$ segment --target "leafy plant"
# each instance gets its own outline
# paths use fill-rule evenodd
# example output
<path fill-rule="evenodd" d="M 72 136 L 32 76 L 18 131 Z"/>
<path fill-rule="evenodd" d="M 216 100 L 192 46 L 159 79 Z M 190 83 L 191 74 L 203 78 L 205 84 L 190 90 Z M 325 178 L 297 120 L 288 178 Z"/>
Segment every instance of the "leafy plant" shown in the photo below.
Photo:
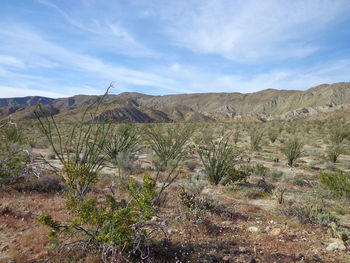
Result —
<path fill-rule="evenodd" d="M 163 180 L 156 199 L 159 201 L 163 191 L 173 183 L 179 174 L 180 165 L 189 151 L 185 147 L 194 131 L 194 127 L 184 124 L 174 124 L 174 125 L 162 127 L 159 125 L 151 125 L 146 128 L 144 132 L 145 140 L 155 154 L 155 158 L 154 162 L 156 165 L 157 171 L 154 179 L 157 183 L 160 178 L 161 172 L 166 172 L 165 178 Z"/>
<path fill-rule="evenodd" d="M 139 132 L 134 125 L 130 124 L 125 124 L 127 125 L 122 125 L 118 128 L 110 133 L 109 138 L 107 139 L 103 149 L 110 159 L 114 164 L 120 164 L 118 161 L 118 157 L 121 155 L 127 155 L 125 154 L 132 155 L 137 151 L 139 147 L 138 147 L 140 140 Z"/>
<path fill-rule="evenodd" d="M 293 204 L 288 203 L 283 205 L 280 208 L 283 214 L 293 217 L 297 218 L 302 224 L 306 224 L 308 223 L 312 224 L 327 225 L 331 223 L 332 222 L 336 222 L 337 218 L 333 215 L 326 209 L 312 204 L 309 205 Z"/>
<path fill-rule="evenodd" d="M 223 177 L 230 175 L 234 171 L 235 159 L 239 154 L 238 152 L 235 152 L 229 143 L 230 136 L 225 135 L 217 142 L 211 140 L 207 142 L 197 145 L 197 151 L 209 180 L 211 183 L 216 185 L 219 184 Z"/>
<path fill-rule="evenodd" d="M 350 196 L 350 174 L 344 172 L 340 170 L 336 171 L 338 172 L 333 173 L 329 173 L 323 172 L 319 173 L 319 177 L 320 181 L 326 188 L 330 190 L 334 197 L 340 198 L 341 197 L 345 197 L 349 198 Z"/>
<path fill-rule="evenodd" d="M 110 130 L 110 123 L 105 121 L 101 122 L 98 116 L 98 110 L 108 93 L 109 88 L 105 94 L 87 107 L 84 112 L 80 121 L 73 124 L 68 136 L 64 139 L 62 132 L 52 114 L 51 115 L 43 114 L 43 110 L 40 104 L 35 112 L 35 114 L 39 122 L 42 133 L 45 135 L 53 151 L 63 166 L 59 173 L 64 180 L 71 194 L 79 195 L 83 198 L 89 188 L 97 179 L 98 172 L 106 158 L 103 154 L 103 149 Z M 86 120 L 87 116 L 90 116 L 90 120 Z M 56 144 L 56 139 L 59 142 Z"/>
<path fill-rule="evenodd" d="M 254 129 L 251 130 L 249 136 L 250 134 L 250 147 L 252 151 L 256 151 L 260 149 L 260 143 L 264 134 L 264 130 L 254 128 Z"/>
<path fill-rule="evenodd" d="M 303 145 L 295 136 L 294 138 L 287 140 L 284 144 L 281 149 L 281 151 L 286 157 L 288 161 L 288 165 L 290 166 L 294 166 L 293 165 L 298 158 L 300 157 L 303 152 Z"/>
<path fill-rule="evenodd" d="M 332 144 L 327 147 L 326 152 L 328 159 L 334 163 L 337 161 L 339 156 L 343 153 L 344 153 L 344 147 L 340 144 Z"/>
<path fill-rule="evenodd" d="M 146 128 L 144 132 L 145 139 L 148 144 L 154 152 L 157 158 L 156 165 L 159 170 L 165 170 L 168 164 L 172 160 L 182 160 L 187 153 L 184 147 L 189 140 L 192 135 L 194 131 L 193 127 L 185 124 L 177 124 L 161 127 L 163 126 L 159 125 L 151 125 Z"/>
<path fill-rule="evenodd" d="M 268 137 L 272 144 L 273 143 L 276 141 L 276 140 L 279 134 L 277 130 L 272 130 L 271 128 L 268 132 Z"/>
<path fill-rule="evenodd" d="M 10 121 L 0 123 L 0 184 L 9 184 L 13 182 L 17 178 L 23 174 L 26 174 L 27 170 L 27 165 L 31 162 L 30 148 L 26 147 L 23 143 L 23 138 L 22 134 L 21 129 L 17 124 L 9 120 Z"/>

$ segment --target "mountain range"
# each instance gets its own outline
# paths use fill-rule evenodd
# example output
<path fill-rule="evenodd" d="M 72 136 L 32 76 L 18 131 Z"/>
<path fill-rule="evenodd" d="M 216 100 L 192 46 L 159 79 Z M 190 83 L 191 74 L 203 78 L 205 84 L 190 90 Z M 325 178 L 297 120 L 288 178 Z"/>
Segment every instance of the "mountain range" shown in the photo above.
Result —
<path fill-rule="evenodd" d="M 104 101 L 105 106 L 101 116 L 107 116 L 115 122 L 162 122 L 185 121 L 225 121 L 246 119 L 251 120 L 262 120 L 311 118 L 338 113 L 350 113 L 350 83 L 341 82 L 332 84 L 323 84 L 304 91 L 292 90 L 280 90 L 268 89 L 253 93 L 203 93 L 154 96 L 132 92 L 127 92 L 116 95 L 109 94 Z M 59 117 L 69 116 L 79 116 L 85 106 L 94 102 L 99 96 L 87 95 L 78 95 L 70 97 L 57 99 L 35 96 L 16 98 L 0 98 L 0 120 L 9 117 L 23 119 L 36 118 L 33 112 L 39 102 L 46 112 L 51 112 Z"/>

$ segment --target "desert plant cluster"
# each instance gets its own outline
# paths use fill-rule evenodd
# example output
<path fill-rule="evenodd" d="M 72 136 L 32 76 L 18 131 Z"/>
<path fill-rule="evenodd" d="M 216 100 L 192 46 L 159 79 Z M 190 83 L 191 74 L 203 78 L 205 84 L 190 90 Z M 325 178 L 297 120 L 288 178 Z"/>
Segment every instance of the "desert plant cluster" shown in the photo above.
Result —
<path fill-rule="evenodd" d="M 149 124 L 113 123 L 108 117 L 99 115 L 103 106 L 104 96 L 100 96 L 96 102 L 86 106 L 80 120 L 57 119 L 38 105 L 35 112 L 37 119 L 19 121 L 7 119 L 0 123 L 0 182 L 1 186 L 0 231 L 0 262 L 86 262 L 350 262 L 349 246 L 350 234 L 350 119 L 333 117 L 321 119 L 284 121 L 240 121 L 220 123 L 157 123 Z"/>

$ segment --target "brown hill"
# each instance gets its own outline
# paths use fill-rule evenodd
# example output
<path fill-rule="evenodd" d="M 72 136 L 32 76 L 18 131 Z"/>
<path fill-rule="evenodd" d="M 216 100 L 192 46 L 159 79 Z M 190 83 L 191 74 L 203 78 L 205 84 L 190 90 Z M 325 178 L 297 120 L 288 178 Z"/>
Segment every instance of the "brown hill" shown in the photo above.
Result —
<path fill-rule="evenodd" d="M 235 93 L 207 93 L 154 96 L 131 92 L 122 93 L 118 95 L 109 95 L 104 102 L 108 107 L 101 115 L 112 117 L 115 122 L 159 122 L 182 121 L 223 121 L 246 118 L 252 119 L 283 119 L 306 118 L 338 112 L 350 108 L 350 83 L 336 83 L 331 85 L 323 84 L 305 91 L 287 90 L 277 90 L 269 89 L 249 94 Z M 59 116 L 79 114 L 84 106 L 90 104 L 98 98 L 98 96 L 78 95 L 72 97 L 56 99 L 37 97 L 14 98 L 8 99 L 0 99 L 0 118 L 11 115 L 18 118 L 29 118 L 34 116 L 28 111 L 33 111 L 33 106 L 39 101 L 45 105 L 54 105 L 55 113 Z"/>

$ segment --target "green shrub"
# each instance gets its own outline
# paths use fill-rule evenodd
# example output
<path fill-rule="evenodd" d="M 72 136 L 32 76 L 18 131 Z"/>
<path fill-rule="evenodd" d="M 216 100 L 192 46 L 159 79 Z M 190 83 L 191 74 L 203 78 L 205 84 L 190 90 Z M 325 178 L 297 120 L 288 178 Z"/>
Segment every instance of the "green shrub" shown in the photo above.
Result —
<path fill-rule="evenodd" d="M 140 140 L 139 132 L 134 125 L 130 124 L 125 124 L 127 125 L 122 125 L 115 130 L 110 133 L 104 145 L 103 149 L 110 159 L 112 163 L 119 165 L 123 159 L 127 159 L 126 155 L 132 156 L 139 148 L 139 144 Z"/>
<path fill-rule="evenodd" d="M 279 134 L 277 130 L 273 130 L 271 128 L 268 132 L 268 137 L 271 143 L 274 143 L 276 140 Z"/>
<path fill-rule="evenodd" d="M 189 140 L 192 135 L 194 131 L 193 127 L 189 125 L 183 124 L 178 124 L 168 125 L 162 128 L 162 126 L 158 124 L 159 125 L 151 125 L 145 129 L 144 134 L 145 139 L 148 144 L 154 152 L 157 158 L 157 162 L 156 164 L 157 168 L 161 170 L 165 170 L 168 164 L 172 160 L 176 160 L 183 159 L 187 153 L 184 147 Z"/>
<path fill-rule="evenodd" d="M 98 201 L 92 198 L 81 198 L 75 197 L 67 203 L 67 209 L 72 219 L 68 222 L 62 222 L 54 220 L 49 214 L 44 214 L 38 217 L 41 224 L 50 228 L 50 232 L 49 236 L 56 241 L 64 240 L 65 237 L 69 236 L 74 237 L 71 244 L 80 244 L 89 247 L 89 246 L 104 249 L 111 246 L 114 250 L 124 250 L 124 252 L 131 251 L 133 243 L 142 242 L 148 237 L 145 228 L 146 222 L 151 219 L 154 212 L 153 201 L 155 194 L 156 184 L 147 173 L 144 177 L 142 186 L 140 188 L 136 187 L 135 183 L 132 179 L 129 184 L 129 201 L 124 200 L 118 201 L 112 196 L 107 195 L 104 202 Z"/>
<path fill-rule="evenodd" d="M 332 144 L 327 147 L 326 152 L 328 159 L 334 163 L 335 163 L 340 155 L 344 153 L 344 147 L 340 144 Z"/>
<path fill-rule="evenodd" d="M 249 176 L 254 172 L 254 168 L 247 164 L 248 165 L 241 165 L 237 167 L 234 167 L 229 173 L 225 175 L 221 181 L 221 185 L 222 184 L 226 186 L 227 185 L 233 186 L 235 183 L 239 182 L 240 183 L 245 183 Z"/>
<path fill-rule="evenodd" d="M 341 144 L 345 139 L 349 138 L 350 134 L 350 130 L 345 126 L 340 124 L 341 125 L 336 125 L 331 128 L 329 132 L 329 138 L 332 143 L 336 145 L 339 144 Z"/>
<path fill-rule="evenodd" d="M 235 158 L 240 154 L 234 151 L 229 142 L 230 137 L 226 135 L 221 138 L 218 143 L 212 140 L 204 142 L 201 144 L 197 145 L 197 151 L 205 170 L 205 172 L 209 179 L 210 183 L 217 185 L 224 177 L 234 173 Z"/>
<path fill-rule="evenodd" d="M 271 169 L 270 172 L 270 177 L 274 179 L 277 179 L 282 177 L 283 176 L 283 172 L 276 169 Z"/>
<path fill-rule="evenodd" d="M 311 204 L 311 205 L 292 204 L 288 203 L 281 206 L 281 210 L 283 214 L 289 216 L 297 218 L 302 224 L 308 224 L 306 223 L 314 224 L 327 225 L 331 223 L 331 222 L 335 222 L 337 221 L 336 217 L 332 215 L 329 211 L 316 205 Z"/>
<path fill-rule="evenodd" d="M 290 166 L 294 166 L 293 165 L 303 152 L 302 149 L 303 149 L 303 145 L 298 139 L 294 137 L 295 138 L 290 139 L 284 143 L 284 144 L 281 149 L 281 151 L 286 157 L 288 161 L 288 165 Z"/>
<path fill-rule="evenodd" d="M 326 188 L 330 190 L 333 196 L 338 198 L 343 197 L 349 198 L 350 196 L 350 174 L 344 172 L 340 170 L 336 171 L 338 172 L 333 173 L 329 173 L 323 172 L 319 173 L 319 177 L 320 181 Z"/>
<path fill-rule="evenodd" d="M 23 140 L 22 133 L 16 123 L 11 122 L 13 121 L 9 121 L 7 122 L 1 122 L 0 125 L 0 184 L 9 184 L 17 177 L 22 175 L 26 173 L 27 167 L 31 160 L 30 147 L 23 146 Z"/>
<path fill-rule="evenodd" d="M 260 143 L 264 134 L 264 131 L 260 129 L 256 128 L 255 128 L 251 130 L 249 134 L 250 136 L 250 147 L 252 151 L 256 151 L 260 149 Z"/>

